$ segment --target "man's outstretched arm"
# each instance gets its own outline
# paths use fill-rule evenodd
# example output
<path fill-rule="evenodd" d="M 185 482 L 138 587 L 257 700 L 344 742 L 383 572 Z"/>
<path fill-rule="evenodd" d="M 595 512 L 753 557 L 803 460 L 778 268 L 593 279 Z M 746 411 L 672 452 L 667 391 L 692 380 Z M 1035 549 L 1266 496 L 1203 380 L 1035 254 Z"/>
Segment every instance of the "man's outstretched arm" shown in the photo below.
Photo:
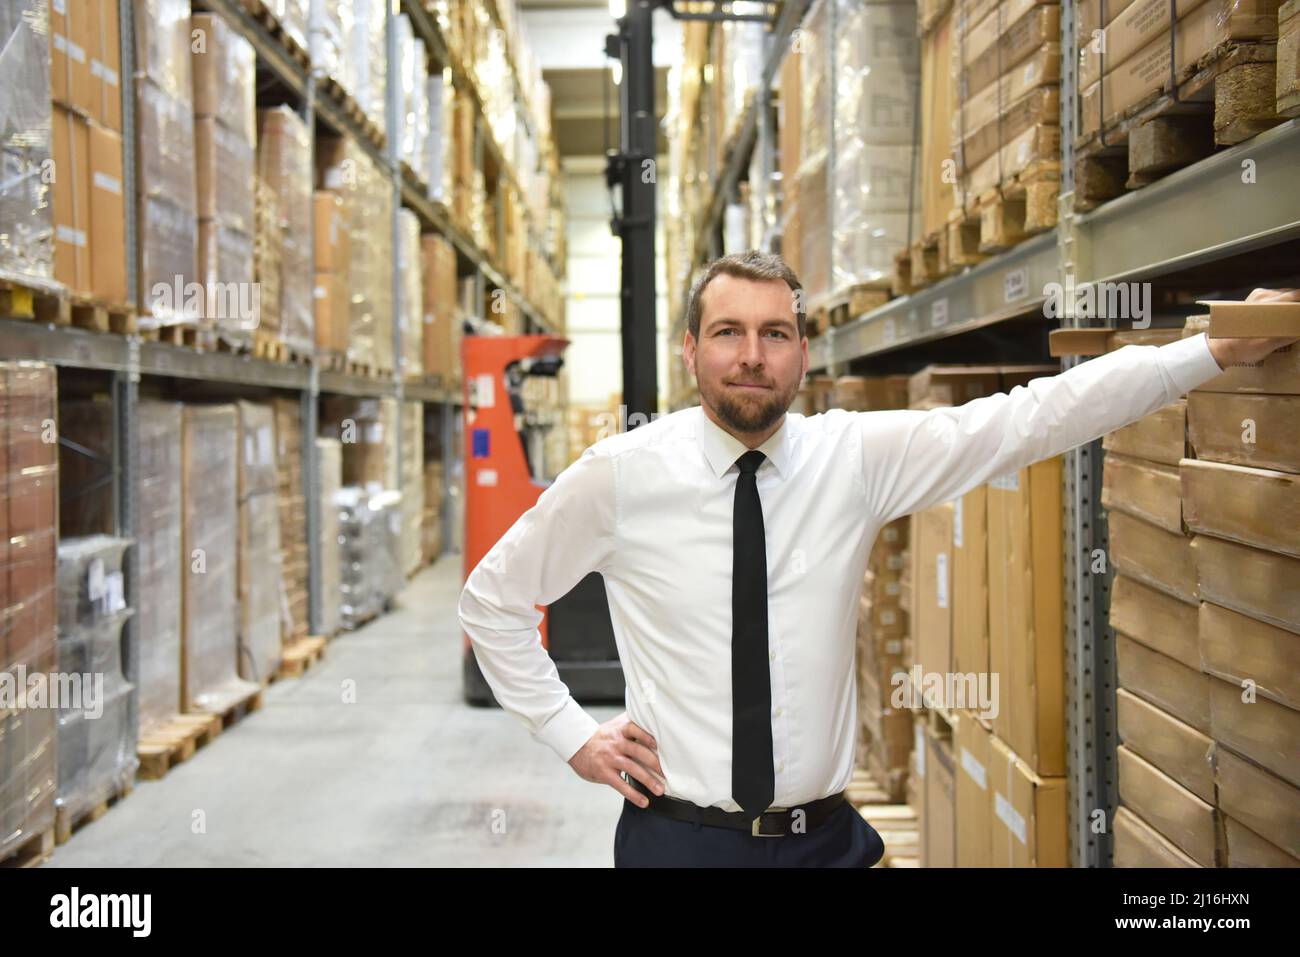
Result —
<path fill-rule="evenodd" d="M 859 414 L 869 508 L 884 522 L 953 499 L 992 478 L 1064 452 L 1138 420 L 1218 375 L 1227 365 L 1258 360 L 1285 344 L 1285 340 L 1228 339 L 1211 341 L 1203 334 L 1160 346 L 1127 346 L 1079 365 L 1059 375 L 1042 377 L 1004 393 L 977 399 L 958 407 L 919 411 L 906 410 Z M 1250 299 L 1256 301 L 1280 297 L 1275 292 L 1259 290 Z"/>

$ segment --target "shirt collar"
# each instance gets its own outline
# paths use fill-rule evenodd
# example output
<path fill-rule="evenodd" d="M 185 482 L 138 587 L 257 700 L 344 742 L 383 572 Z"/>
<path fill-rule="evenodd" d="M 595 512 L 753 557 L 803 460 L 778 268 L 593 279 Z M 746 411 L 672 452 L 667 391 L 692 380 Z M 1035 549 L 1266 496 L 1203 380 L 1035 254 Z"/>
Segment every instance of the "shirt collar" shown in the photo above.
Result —
<path fill-rule="evenodd" d="M 713 422 L 700 405 L 697 417 L 697 434 L 704 454 L 716 477 L 721 478 L 748 449 L 740 440 Z M 786 413 L 780 427 L 758 448 L 773 465 L 782 478 L 787 477 L 791 451 L 791 416 Z"/>

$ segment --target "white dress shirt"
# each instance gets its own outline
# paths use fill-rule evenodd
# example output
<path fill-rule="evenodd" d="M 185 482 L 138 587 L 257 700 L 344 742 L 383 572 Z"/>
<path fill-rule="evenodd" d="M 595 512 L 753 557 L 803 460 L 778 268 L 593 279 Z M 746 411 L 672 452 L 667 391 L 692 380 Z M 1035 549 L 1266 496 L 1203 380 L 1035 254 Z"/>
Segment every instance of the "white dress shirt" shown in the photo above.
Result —
<path fill-rule="evenodd" d="M 654 735 L 669 797 L 739 811 L 731 793 L 731 616 L 732 518 L 737 458 L 748 449 L 696 406 L 595 443 L 570 465 L 484 557 L 467 580 L 459 604 L 459 617 L 497 701 L 567 762 L 599 726 L 571 696 L 539 639 L 537 608 L 559 599 L 592 570 L 603 574 L 617 647 L 625 677 L 627 717 Z M 756 472 L 767 546 L 771 702 L 775 782 L 774 807 L 789 807 L 845 790 L 853 773 L 856 734 L 855 633 L 865 564 L 879 529 L 896 518 L 950 500 L 993 478 L 1098 438 L 1162 407 L 1221 372 L 1203 334 L 1157 347 L 1131 345 L 1063 372 L 949 409 L 787 414 L 780 428 L 758 448 L 768 456 Z"/>

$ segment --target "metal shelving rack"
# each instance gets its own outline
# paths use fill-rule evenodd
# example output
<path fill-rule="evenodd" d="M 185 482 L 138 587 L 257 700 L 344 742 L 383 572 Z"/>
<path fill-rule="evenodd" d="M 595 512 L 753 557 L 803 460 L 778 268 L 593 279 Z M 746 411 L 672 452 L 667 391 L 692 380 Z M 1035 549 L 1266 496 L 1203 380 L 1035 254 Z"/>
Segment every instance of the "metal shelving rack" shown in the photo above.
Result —
<path fill-rule="evenodd" d="M 405 381 L 400 369 L 390 378 L 366 378 L 306 365 L 270 362 L 245 355 L 199 351 L 138 338 L 19 320 L 0 319 L 0 356 L 43 361 L 59 367 L 108 372 L 114 401 L 115 533 L 132 538 L 136 529 L 135 426 L 141 376 L 283 390 L 299 394 L 309 579 L 309 629 L 318 634 L 321 621 L 319 466 L 316 445 L 320 396 L 329 394 L 397 398 L 400 417 L 403 400 L 423 402 L 438 418 L 444 459 L 452 466 L 460 454 L 458 415 L 462 394 L 424 380 Z M 476 276 L 476 311 L 482 315 L 488 282 L 503 292 L 519 306 L 530 331 L 555 331 L 514 284 L 498 272 L 472 240 L 452 224 L 447 208 L 427 198 L 425 186 L 403 171 L 397 159 L 396 137 L 389 136 L 387 149 L 378 148 L 345 108 L 318 87 L 313 71 L 304 68 L 238 0 L 199 0 L 194 7 L 219 13 L 255 50 L 258 65 L 290 94 L 315 143 L 316 120 L 359 143 L 393 187 L 393 240 L 397 239 L 397 211 L 404 206 L 418 214 L 424 231 L 438 231 L 451 241 L 462 260 L 460 274 Z M 125 251 L 128 301 L 138 301 L 136 194 L 135 176 L 125 176 Z M 404 0 L 400 4 L 436 61 L 448 63 L 447 47 L 436 24 L 418 3 Z M 119 0 L 121 77 L 134 77 L 135 35 L 132 0 Z M 133 83 L 123 83 L 122 129 L 124 169 L 135 169 L 135 120 Z M 128 681 L 138 683 L 139 666 L 133 620 L 125 625 L 123 641 L 124 668 Z M 401 283 L 396 265 L 393 271 L 395 357 L 401 357 Z M 444 482 L 444 554 L 452 541 L 453 482 Z M 138 568 L 134 550 L 128 550 L 126 561 L 126 600 L 134 606 Z M 394 129 L 399 90 L 390 67 L 386 92 L 388 129 Z M 387 6 L 386 37 L 389 65 L 394 64 L 396 4 Z"/>
<path fill-rule="evenodd" d="M 839 327 L 833 327 L 809 343 L 810 369 L 838 376 L 865 359 L 876 372 L 895 355 L 900 359 L 969 333 L 1037 316 L 1043 324 L 1044 286 L 1072 277 L 1074 284 L 1152 280 L 1300 238 L 1300 191 L 1293 189 L 1294 171 L 1300 168 L 1300 119 L 1294 119 L 1083 214 L 1073 211 L 1073 130 L 1078 91 L 1074 58 L 1062 56 L 1060 85 L 1062 166 L 1057 228 L 908 296 L 896 299 Z M 1114 635 L 1106 622 L 1112 573 L 1092 574 L 1094 555 L 1108 549 L 1107 519 L 1100 503 L 1102 449 L 1098 441 L 1065 454 L 1063 483 L 1069 829 L 1074 866 L 1108 866 L 1112 854 L 1110 833 L 1094 833 L 1095 812 L 1103 809 L 1109 822 L 1117 805 Z M 704 221 L 697 225 L 697 252 L 716 256 L 722 214 L 754 147 L 755 111 L 770 101 L 776 64 L 769 61 L 735 152 L 728 157 Z M 812 3 L 793 0 L 784 4 L 775 39 L 782 40 L 796 29 Z M 1061 50 L 1075 50 L 1074 6 L 1061 5 Z M 1109 324 L 1068 313 L 1060 321 L 1065 328 Z M 1256 188 L 1243 188 L 1243 164 L 1253 161 Z M 679 314 L 671 335 L 681 338 L 685 316 Z M 759 148 L 775 150 L 771 138 L 758 137 Z M 776 249 L 775 235 L 766 244 Z"/>

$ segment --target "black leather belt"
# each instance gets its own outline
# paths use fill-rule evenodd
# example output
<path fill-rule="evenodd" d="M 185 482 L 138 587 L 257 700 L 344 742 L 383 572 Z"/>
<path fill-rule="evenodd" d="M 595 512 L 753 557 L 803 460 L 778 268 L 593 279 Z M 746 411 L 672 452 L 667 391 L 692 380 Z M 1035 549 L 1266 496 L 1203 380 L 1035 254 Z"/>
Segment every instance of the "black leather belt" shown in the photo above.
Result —
<path fill-rule="evenodd" d="M 788 836 L 806 833 L 825 822 L 846 800 L 845 793 L 841 792 L 793 808 L 771 808 L 752 820 L 742 811 L 731 812 L 715 807 L 701 807 L 693 803 L 663 795 L 656 795 L 637 779 L 625 774 L 626 778 L 632 786 L 649 798 L 648 810 L 677 820 L 750 832 L 752 836 L 769 837 Z"/>

